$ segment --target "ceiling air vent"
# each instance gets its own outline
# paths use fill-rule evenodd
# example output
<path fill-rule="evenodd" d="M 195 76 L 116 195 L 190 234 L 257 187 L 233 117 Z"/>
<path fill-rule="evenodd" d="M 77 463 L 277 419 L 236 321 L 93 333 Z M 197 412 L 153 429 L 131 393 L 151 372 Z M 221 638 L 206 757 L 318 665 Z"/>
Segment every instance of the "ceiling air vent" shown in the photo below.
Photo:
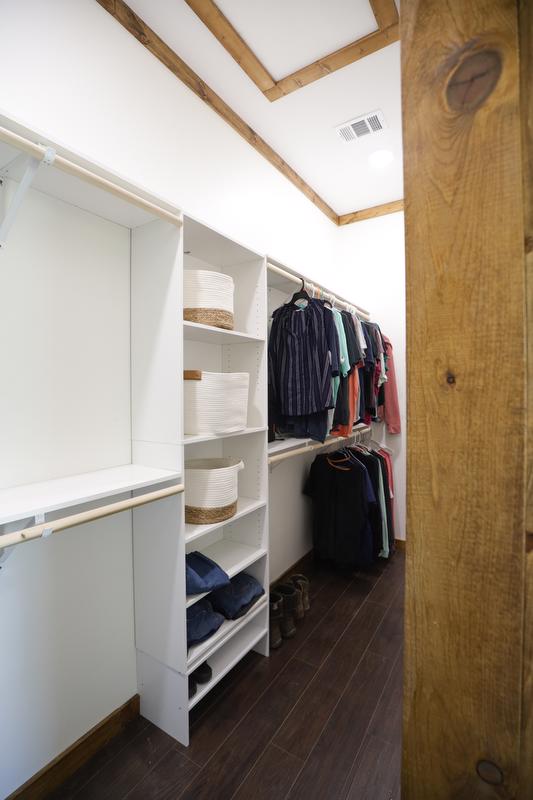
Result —
<path fill-rule="evenodd" d="M 361 116 L 344 123 L 336 128 L 339 135 L 344 141 L 348 142 L 356 140 L 371 134 L 377 133 L 387 127 L 382 110 L 377 110 Z"/>

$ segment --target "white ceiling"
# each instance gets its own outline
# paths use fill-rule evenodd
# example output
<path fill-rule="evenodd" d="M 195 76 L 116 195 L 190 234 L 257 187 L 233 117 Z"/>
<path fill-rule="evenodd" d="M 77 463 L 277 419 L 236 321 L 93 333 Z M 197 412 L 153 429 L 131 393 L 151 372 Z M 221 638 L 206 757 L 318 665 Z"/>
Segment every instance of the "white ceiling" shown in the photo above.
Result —
<path fill-rule="evenodd" d="M 400 46 L 397 42 L 272 103 L 266 98 L 183 0 L 129 0 L 129 4 L 181 58 L 284 158 L 338 214 L 342 214 L 403 198 L 400 71 Z M 368 0 L 328 0 L 328 4 L 315 0 L 293 0 L 289 3 L 278 0 L 221 0 L 220 7 L 268 69 L 278 75 L 294 69 L 291 59 L 314 60 L 320 56 L 322 27 L 318 15 L 319 5 L 338 8 L 339 20 L 327 25 L 324 35 L 328 43 L 355 39 L 368 23 Z M 379 108 L 384 112 L 388 129 L 351 143 L 344 143 L 335 131 L 336 126 L 352 118 Z M 292 5 L 310 7 L 312 26 L 305 28 L 305 37 L 295 33 Z M 368 156 L 375 150 L 389 149 L 395 157 L 387 167 L 374 167 L 368 161 Z M 285 38 L 278 32 L 286 26 L 292 26 L 299 43 L 295 50 L 292 37 Z M 254 19 L 261 22 L 253 34 Z M 268 62 L 263 55 L 269 49 Z M 359 26 L 353 34 L 352 25 Z M 239 24 L 239 8 L 242 14 Z"/>
<path fill-rule="evenodd" d="M 376 30 L 377 24 L 368 0 L 289 0 L 271 0 L 264 2 L 245 0 L 217 0 L 216 4 L 273 77 L 278 80 L 299 69 Z"/>

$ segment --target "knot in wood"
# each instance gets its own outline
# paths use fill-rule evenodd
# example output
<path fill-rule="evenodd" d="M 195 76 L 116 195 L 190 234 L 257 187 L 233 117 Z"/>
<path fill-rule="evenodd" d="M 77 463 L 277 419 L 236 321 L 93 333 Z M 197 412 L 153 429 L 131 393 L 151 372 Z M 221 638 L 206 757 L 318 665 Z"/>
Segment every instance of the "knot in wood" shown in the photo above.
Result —
<path fill-rule="evenodd" d="M 461 112 L 474 110 L 481 106 L 495 88 L 502 71 L 502 59 L 500 54 L 497 50 L 488 49 L 469 56 L 462 61 L 449 80 L 446 90 L 447 102 L 451 109 Z"/>
<path fill-rule="evenodd" d="M 446 376 L 446 380 L 448 384 L 452 385 L 455 384 L 456 380 L 454 373 L 448 372 Z"/>
<path fill-rule="evenodd" d="M 476 770 L 479 777 L 486 783 L 492 785 L 501 785 L 505 779 L 502 771 L 499 766 L 488 760 L 480 760 L 476 766 Z"/>

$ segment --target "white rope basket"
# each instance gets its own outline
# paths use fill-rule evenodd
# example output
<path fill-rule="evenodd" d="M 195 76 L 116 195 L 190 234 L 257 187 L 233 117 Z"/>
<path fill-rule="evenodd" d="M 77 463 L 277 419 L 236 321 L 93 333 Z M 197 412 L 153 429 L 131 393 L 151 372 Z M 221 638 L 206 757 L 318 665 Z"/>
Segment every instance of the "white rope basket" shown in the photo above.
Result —
<path fill-rule="evenodd" d="M 185 270 L 183 279 L 184 293 L 184 319 L 188 321 L 197 322 L 222 328 L 233 329 L 234 296 L 234 282 L 231 276 L 213 271 L 201 270 Z"/>
<path fill-rule="evenodd" d="M 238 474 L 244 467 L 243 461 L 235 458 L 210 458 L 185 461 L 185 521 L 194 524 L 206 524 L 221 521 L 229 518 L 235 514 L 237 509 L 238 489 Z"/>
<path fill-rule="evenodd" d="M 249 373 L 214 373 L 202 371 L 185 371 L 184 376 L 184 434 L 223 434 L 235 432 L 245 429 L 247 425 Z"/>

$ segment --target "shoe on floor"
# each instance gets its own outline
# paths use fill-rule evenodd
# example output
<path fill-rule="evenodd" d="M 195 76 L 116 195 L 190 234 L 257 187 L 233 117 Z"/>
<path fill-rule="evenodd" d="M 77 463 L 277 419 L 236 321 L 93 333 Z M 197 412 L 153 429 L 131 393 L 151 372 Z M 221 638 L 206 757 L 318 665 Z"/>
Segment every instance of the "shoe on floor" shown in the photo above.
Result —
<path fill-rule="evenodd" d="M 295 615 L 298 604 L 301 600 L 301 592 L 292 584 L 280 584 L 276 586 L 276 591 L 283 596 L 283 614 L 280 622 L 281 634 L 283 638 L 287 639 L 291 638 L 296 634 Z"/>
<path fill-rule="evenodd" d="M 303 606 L 304 612 L 309 611 L 310 607 L 310 598 L 309 594 L 310 584 L 309 579 L 305 575 L 301 574 L 295 574 L 289 577 L 289 581 L 301 589 L 302 593 Z"/>
<path fill-rule="evenodd" d="M 272 591 L 270 594 L 270 602 L 269 623 L 270 631 L 269 635 L 270 649 L 276 649 L 280 647 L 283 640 L 281 630 L 281 622 L 283 618 L 283 595 L 277 591 Z"/>
<path fill-rule="evenodd" d="M 193 671 L 192 676 L 196 683 L 201 684 L 205 684 L 209 682 L 212 678 L 212 669 L 206 661 L 197 668 L 197 669 Z"/>

